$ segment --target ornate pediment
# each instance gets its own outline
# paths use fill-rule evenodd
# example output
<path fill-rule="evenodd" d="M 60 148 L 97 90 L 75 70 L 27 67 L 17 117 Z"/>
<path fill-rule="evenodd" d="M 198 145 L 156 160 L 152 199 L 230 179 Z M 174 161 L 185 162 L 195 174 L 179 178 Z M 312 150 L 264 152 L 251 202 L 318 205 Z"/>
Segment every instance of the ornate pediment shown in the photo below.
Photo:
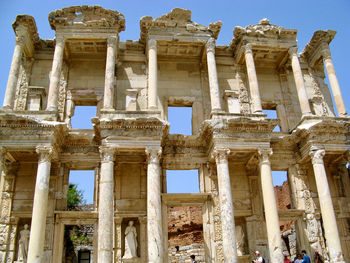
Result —
<path fill-rule="evenodd" d="M 234 33 L 234 37 L 231 42 L 231 46 L 241 41 L 244 37 L 257 38 L 262 39 L 260 38 L 273 39 L 281 39 L 296 40 L 297 30 L 291 29 L 285 29 L 284 27 L 276 25 L 270 23 L 269 19 L 265 18 L 261 20 L 260 19 L 259 24 L 253 25 L 249 25 L 244 28 L 240 26 L 236 26 L 233 32 Z"/>
<path fill-rule="evenodd" d="M 125 20 L 124 15 L 115 10 L 105 9 L 99 6 L 73 6 L 54 11 L 49 14 L 49 21 L 52 29 L 56 30 L 59 27 L 69 26 L 80 27 L 84 28 L 87 27 L 114 27 L 118 28 L 118 32 L 125 30 Z"/>
<path fill-rule="evenodd" d="M 175 29 L 175 28 L 181 31 L 186 31 L 190 33 L 203 32 L 207 32 L 211 34 L 215 38 L 217 38 L 221 28 L 223 22 L 219 21 L 209 24 L 209 27 L 199 24 L 195 22 L 191 21 L 191 11 L 189 10 L 179 8 L 175 8 L 169 13 L 162 16 L 158 18 L 153 19 L 153 17 L 149 16 L 145 16 L 141 18 L 140 23 L 141 34 L 140 39 L 141 43 L 145 43 L 148 33 L 149 29 L 167 29 L 171 28 Z"/>

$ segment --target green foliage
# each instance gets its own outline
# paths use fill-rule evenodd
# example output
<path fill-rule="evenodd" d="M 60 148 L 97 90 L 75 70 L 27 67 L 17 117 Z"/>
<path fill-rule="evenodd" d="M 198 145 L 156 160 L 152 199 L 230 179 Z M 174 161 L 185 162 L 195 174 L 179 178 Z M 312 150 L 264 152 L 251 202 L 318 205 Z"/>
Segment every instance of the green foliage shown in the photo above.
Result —
<path fill-rule="evenodd" d="M 83 199 L 83 191 L 77 189 L 77 185 L 75 184 L 69 184 L 67 196 L 67 208 L 70 209 L 74 208 L 81 205 L 83 205 L 87 202 Z"/>

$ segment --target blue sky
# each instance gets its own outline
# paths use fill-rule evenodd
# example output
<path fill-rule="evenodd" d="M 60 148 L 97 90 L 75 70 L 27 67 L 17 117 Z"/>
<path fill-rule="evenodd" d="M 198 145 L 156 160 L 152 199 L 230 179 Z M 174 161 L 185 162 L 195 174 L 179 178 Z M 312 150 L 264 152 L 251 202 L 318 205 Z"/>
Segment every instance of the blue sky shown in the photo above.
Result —
<path fill-rule="evenodd" d="M 126 31 L 120 33 L 121 42 L 129 39 L 136 40 L 140 38 L 139 19 L 143 16 L 149 16 L 158 17 L 169 12 L 172 8 L 179 7 L 192 10 L 192 20 L 204 25 L 220 20 L 224 23 L 217 41 L 217 45 L 228 45 L 232 38 L 235 25 L 244 26 L 257 23 L 261 19 L 265 17 L 270 18 L 270 23 L 293 29 L 298 29 L 298 44 L 300 52 L 311 38 L 314 31 L 321 29 L 332 29 L 338 32 L 331 44 L 331 49 L 333 60 L 347 110 L 349 113 L 350 101 L 350 58 L 349 54 L 350 42 L 350 25 L 349 21 L 350 5 L 350 0 L 312 0 L 308 1 L 302 0 L 287 1 L 279 0 L 266 1 L 240 0 L 230 0 L 214 1 L 204 0 L 140 1 L 111 0 L 107 1 L 81 1 L 49 0 L 45 1 L 31 0 L 1 0 L 0 5 L 1 12 L 0 21 L 0 33 L 1 37 L 0 48 L 0 100 L 2 104 L 6 87 L 7 79 L 14 48 L 15 36 L 11 25 L 17 14 L 28 14 L 34 17 L 37 24 L 39 35 L 42 39 L 54 38 L 54 31 L 49 28 L 48 13 L 54 10 L 73 5 L 100 5 L 105 8 L 117 10 L 125 15 L 126 21 Z"/>

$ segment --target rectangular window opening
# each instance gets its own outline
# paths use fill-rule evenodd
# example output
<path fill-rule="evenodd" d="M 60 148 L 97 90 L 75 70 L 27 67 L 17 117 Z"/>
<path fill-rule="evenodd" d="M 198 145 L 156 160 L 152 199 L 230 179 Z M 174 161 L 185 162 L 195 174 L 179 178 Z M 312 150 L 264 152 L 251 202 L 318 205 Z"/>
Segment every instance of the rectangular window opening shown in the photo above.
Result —
<path fill-rule="evenodd" d="M 91 120 L 91 118 L 96 117 L 97 110 L 97 106 L 76 106 L 75 105 L 74 114 L 71 119 L 71 123 L 72 129 L 91 129 L 93 128 Z"/>
<path fill-rule="evenodd" d="M 170 124 L 170 134 L 175 134 L 192 135 L 192 107 L 175 107 L 169 106 L 168 109 L 168 121 Z"/>
<path fill-rule="evenodd" d="M 198 170 L 167 170 L 166 172 L 167 184 L 167 193 L 200 193 L 199 186 L 199 177 Z"/>
<path fill-rule="evenodd" d="M 277 205 L 278 210 L 286 210 L 291 209 L 291 202 L 289 186 L 287 175 L 287 171 L 272 171 L 272 175 L 273 179 L 274 187 L 275 194 Z"/>
<path fill-rule="evenodd" d="M 70 262 L 87 263 L 91 262 L 93 251 L 93 243 L 95 227 L 94 225 L 65 225 L 64 230 L 64 245 L 63 252 L 64 250 L 63 258 L 64 258 L 63 262 Z"/>
<path fill-rule="evenodd" d="M 276 108 L 271 108 L 265 109 L 263 106 L 263 113 L 266 114 L 268 119 L 279 119 L 278 117 Z M 281 129 L 279 124 L 274 128 L 273 132 L 281 132 Z"/>
<path fill-rule="evenodd" d="M 202 206 L 176 206 L 167 208 L 168 220 L 168 256 L 169 262 L 183 262 L 183 254 L 187 255 L 189 260 L 190 255 L 194 255 L 197 262 L 202 262 L 202 254 L 204 254 L 200 252 L 205 250 L 204 246 L 203 229 Z M 179 254 L 179 251 L 184 252 Z"/>
<path fill-rule="evenodd" d="M 69 184 L 67 194 L 67 209 L 69 210 L 82 211 L 80 210 L 87 211 L 94 210 L 94 206 L 95 176 L 94 170 L 71 170 L 69 174 Z"/>

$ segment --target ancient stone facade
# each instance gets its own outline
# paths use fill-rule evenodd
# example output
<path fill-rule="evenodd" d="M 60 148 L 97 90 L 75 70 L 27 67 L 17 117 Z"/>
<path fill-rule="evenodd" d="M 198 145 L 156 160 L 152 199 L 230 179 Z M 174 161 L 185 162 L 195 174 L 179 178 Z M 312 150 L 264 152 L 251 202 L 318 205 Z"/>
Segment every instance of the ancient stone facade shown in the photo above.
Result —
<path fill-rule="evenodd" d="M 27 223 L 30 229 L 27 262 L 63 262 L 64 230 L 66 225 L 95 225 L 92 262 L 106 263 L 117 262 L 168 262 L 167 243 L 167 207 L 183 205 L 202 206 L 205 262 L 250 262 L 254 250 L 259 250 L 269 263 L 283 262 L 279 221 L 295 220 L 298 250 L 306 249 L 310 255 L 317 251 L 329 262 L 350 262 L 350 186 L 348 169 L 350 144 L 349 121 L 333 65 L 329 44 L 335 36 L 335 31 L 316 31 L 303 51 L 298 54 L 297 31 L 274 25 L 267 19 L 246 27 L 235 27 L 232 42 L 225 46 L 216 46 L 215 41 L 222 25 L 220 21 L 204 26 L 191 21 L 191 11 L 177 8 L 160 18 L 142 17 L 140 23 L 140 40 L 119 42 L 119 35 L 125 28 L 125 18 L 120 12 L 95 6 L 74 6 L 51 12 L 48 20 L 56 35 L 55 40 L 43 40 L 39 38 L 33 16 L 18 15 L 13 25 L 16 41 L 4 102 L 0 114 L 1 179 L 0 192 L 0 262 L 15 262 L 18 256 L 19 234 Z M 66 204 L 69 170 L 95 170 L 95 211 L 67 211 Z M 200 194 L 166 194 L 166 170 L 181 170 L 199 169 Z M 169 134 L 168 106 L 192 107 L 192 136 Z M 281 211 L 277 208 L 271 171 L 287 171 L 291 195 L 291 209 Z M 72 130 L 70 122 L 75 106 L 97 105 L 97 113 L 91 130 Z M 132 219 L 137 233 L 137 258 L 123 259 L 125 247 L 125 228 Z M 330 93 L 325 82 L 324 65 L 329 78 L 331 89 L 339 116 L 335 116 Z M 263 110 L 276 110 L 278 119 L 269 119 Z M 276 125 L 280 125 L 280 132 L 273 132 Z"/>

